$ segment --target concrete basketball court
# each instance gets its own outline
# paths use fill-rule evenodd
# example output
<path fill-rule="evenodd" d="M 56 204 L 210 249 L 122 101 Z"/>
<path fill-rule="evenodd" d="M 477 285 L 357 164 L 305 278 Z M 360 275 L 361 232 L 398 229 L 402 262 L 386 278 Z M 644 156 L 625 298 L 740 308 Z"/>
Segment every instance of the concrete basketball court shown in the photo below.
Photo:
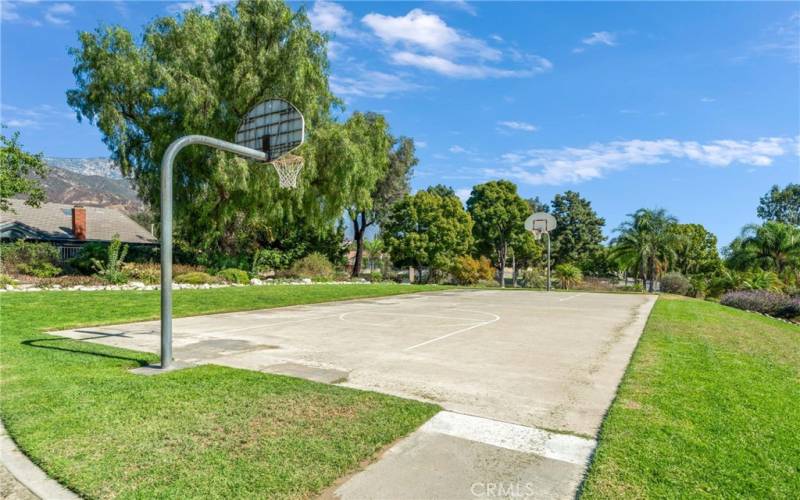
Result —
<path fill-rule="evenodd" d="M 174 356 L 179 362 L 210 363 L 298 377 L 433 402 L 446 409 L 388 451 L 375 463 L 324 494 L 332 498 L 453 498 L 526 497 L 557 498 L 573 496 L 595 445 L 594 439 L 656 298 L 640 295 L 484 290 L 457 290 L 175 319 L 174 324 Z M 148 352 L 159 352 L 159 325 L 157 321 L 54 332 L 58 335 Z"/>

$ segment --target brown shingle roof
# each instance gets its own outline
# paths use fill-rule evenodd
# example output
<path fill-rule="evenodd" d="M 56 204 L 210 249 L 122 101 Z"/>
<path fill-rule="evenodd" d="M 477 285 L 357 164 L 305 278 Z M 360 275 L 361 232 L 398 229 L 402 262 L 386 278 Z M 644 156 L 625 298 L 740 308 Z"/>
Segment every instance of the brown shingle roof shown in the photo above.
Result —
<path fill-rule="evenodd" d="M 65 240 L 74 240 L 72 229 L 72 205 L 49 203 L 43 203 L 40 208 L 34 208 L 24 204 L 21 200 L 9 200 L 14 212 L 0 212 L 0 226 L 22 225 L 42 235 L 42 239 Z M 122 242 L 152 244 L 157 242 L 156 238 L 148 231 L 120 211 L 111 208 L 85 207 L 86 212 L 87 240 L 102 241 L 111 241 L 116 233 Z"/>

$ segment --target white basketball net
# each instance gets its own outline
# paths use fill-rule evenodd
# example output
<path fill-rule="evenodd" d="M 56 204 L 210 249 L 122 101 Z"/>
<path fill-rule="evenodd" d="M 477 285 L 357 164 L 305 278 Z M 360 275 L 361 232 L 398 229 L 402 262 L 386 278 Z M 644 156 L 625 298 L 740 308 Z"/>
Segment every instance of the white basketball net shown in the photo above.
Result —
<path fill-rule="evenodd" d="M 531 232 L 536 240 L 540 240 L 542 236 L 543 232 L 543 230 L 539 228 L 534 228 Z"/>
<path fill-rule="evenodd" d="M 297 185 L 297 181 L 301 170 L 304 165 L 304 161 L 303 157 L 288 153 L 270 162 L 277 172 L 279 179 L 279 186 L 283 188 L 295 188 Z"/>

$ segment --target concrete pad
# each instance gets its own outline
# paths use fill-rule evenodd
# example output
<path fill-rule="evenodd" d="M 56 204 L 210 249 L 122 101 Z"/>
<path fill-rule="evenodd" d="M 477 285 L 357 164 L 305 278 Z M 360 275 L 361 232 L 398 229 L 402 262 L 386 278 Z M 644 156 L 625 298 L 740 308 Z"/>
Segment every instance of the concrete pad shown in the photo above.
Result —
<path fill-rule="evenodd" d="M 177 362 L 173 361 L 167 368 L 162 368 L 160 364 L 158 364 L 143 366 L 129 370 L 129 372 L 139 375 L 150 376 L 164 374 L 184 369 L 193 367 L 198 365 L 193 363 L 183 362 Z"/>
<path fill-rule="evenodd" d="M 560 430 L 591 436 L 597 432 L 655 299 L 649 296 L 637 295 L 486 290 L 445 292 L 183 318 L 174 320 L 174 354 L 177 361 L 216 364 L 265 371 L 271 366 L 293 364 L 292 374 L 318 380 L 339 380 L 313 370 L 331 370 L 349 375 L 342 385 L 435 402 L 450 410 L 535 427 Z M 55 334 L 137 350 L 159 352 L 158 321 L 108 327 L 79 329 Z M 308 367 L 304 375 L 296 366 Z"/>
<path fill-rule="evenodd" d="M 346 498 L 572 497 L 595 444 L 591 438 L 596 435 L 653 305 L 655 296 L 638 295 L 485 290 L 456 290 L 451 291 L 175 319 L 173 350 L 176 361 L 215 364 L 293 376 L 438 403 L 447 410 L 386 453 L 380 460 L 331 493 Z M 60 332 L 56 335 L 148 352 L 159 352 L 158 321 Z"/>

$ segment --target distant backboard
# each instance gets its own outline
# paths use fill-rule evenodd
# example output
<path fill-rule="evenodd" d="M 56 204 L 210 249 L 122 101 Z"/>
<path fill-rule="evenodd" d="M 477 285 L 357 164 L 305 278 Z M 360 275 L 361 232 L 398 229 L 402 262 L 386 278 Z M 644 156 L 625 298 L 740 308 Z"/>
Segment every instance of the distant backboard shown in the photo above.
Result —
<path fill-rule="evenodd" d="M 554 216 L 545 212 L 538 212 L 540 213 L 535 213 L 527 218 L 525 222 L 525 229 L 530 232 L 547 233 L 556 228 L 556 220 Z"/>
<path fill-rule="evenodd" d="M 294 105 L 282 99 L 271 99 L 255 105 L 243 118 L 235 136 L 235 143 L 241 145 L 267 153 L 267 160 L 272 161 L 286 154 L 300 146 L 304 140 L 304 117 Z"/>

